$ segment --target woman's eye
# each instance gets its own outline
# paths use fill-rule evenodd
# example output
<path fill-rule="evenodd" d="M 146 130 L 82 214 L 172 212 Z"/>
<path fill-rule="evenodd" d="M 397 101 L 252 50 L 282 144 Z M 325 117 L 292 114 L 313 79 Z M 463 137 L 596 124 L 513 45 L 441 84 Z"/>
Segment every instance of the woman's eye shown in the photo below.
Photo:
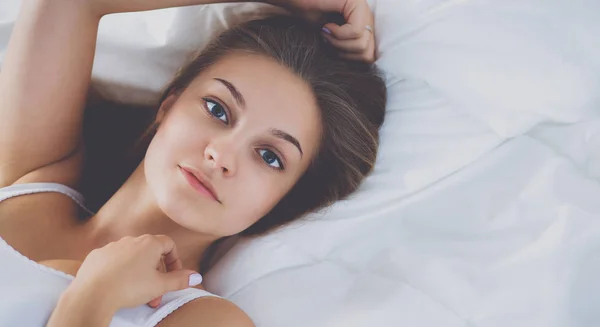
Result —
<path fill-rule="evenodd" d="M 283 170 L 284 168 L 282 163 L 278 156 L 272 151 L 265 149 L 260 149 L 258 152 L 264 162 L 268 164 L 271 167 L 279 170 Z"/>
<path fill-rule="evenodd" d="M 229 123 L 229 119 L 228 119 L 226 110 L 223 107 L 223 106 L 216 102 L 209 99 L 204 99 L 205 103 L 206 101 L 206 106 L 210 114 L 215 117 L 227 124 Z"/>

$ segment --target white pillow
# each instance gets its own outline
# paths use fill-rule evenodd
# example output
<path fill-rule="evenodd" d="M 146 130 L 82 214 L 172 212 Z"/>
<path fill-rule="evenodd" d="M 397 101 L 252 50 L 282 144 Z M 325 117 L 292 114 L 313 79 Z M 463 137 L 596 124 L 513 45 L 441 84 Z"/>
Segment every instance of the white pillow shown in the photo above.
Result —
<path fill-rule="evenodd" d="M 260 18 L 273 13 L 284 13 L 281 8 L 263 4 L 242 3 L 244 4 L 217 4 L 150 11 L 141 13 L 128 13 L 103 16 L 99 30 L 97 50 L 93 70 L 94 86 L 104 97 L 127 103 L 148 104 L 156 104 L 158 96 L 165 85 L 172 79 L 175 72 L 200 49 L 205 46 L 212 38 L 232 25 L 243 21 Z"/>
<path fill-rule="evenodd" d="M 489 125 L 501 136 L 510 137 L 524 133 L 540 122 L 576 122 L 598 113 L 597 106 L 599 99 L 600 48 L 598 44 L 600 2 L 593 0 L 559 1 L 530 0 L 522 1 L 499 1 L 487 0 L 455 1 L 438 0 L 418 1 L 380 1 L 387 9 L 378 12 L 378 28 L 381 39 L 381 50 L 385 53 L 379 64 L 398 76 L 426 81 L 435 90 L 442 93 L 459 106 Z"/>

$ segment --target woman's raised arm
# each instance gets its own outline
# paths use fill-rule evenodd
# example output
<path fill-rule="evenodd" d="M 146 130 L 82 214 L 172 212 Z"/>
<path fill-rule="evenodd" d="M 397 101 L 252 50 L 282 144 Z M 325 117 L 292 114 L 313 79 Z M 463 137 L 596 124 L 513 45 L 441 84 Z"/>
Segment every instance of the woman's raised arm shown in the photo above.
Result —
<path fill-rule="evenodd" d="M 19 182 L 53 181 L 69 185 L 76 184 L 79 178 L 82 154 L 82 123 L 85 100 L 90 81 L 99 21 L 103 15 L 115 12 L 144 10 L 186 5 L 220 2 L 207 0 L 23 0 L 21 10 L 9 43 L 8 50 L 0 74 L 0 187 Z"/>
<path fill-rule="evenodd" d="M 9 43 L 8 50 L 0 74 L 0 186 L 6 186 L 14 183 L 24 176 L 55 163 L 66 162 L 70 158 L 77 160 L 81 147 L 81 132 L 83 109 L 91 73 L 99 18 L 91 14 L 81 1 L 45 0 L 23 0 L 21 10 Z M 71 178 L 64 178 L 66 182 Z"/>

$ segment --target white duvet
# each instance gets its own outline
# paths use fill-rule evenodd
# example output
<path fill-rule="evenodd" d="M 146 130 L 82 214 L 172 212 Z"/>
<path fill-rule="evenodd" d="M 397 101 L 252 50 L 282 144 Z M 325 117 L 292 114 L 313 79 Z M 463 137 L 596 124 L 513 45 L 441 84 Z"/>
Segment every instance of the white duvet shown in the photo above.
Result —
<path fill-rule="evenodd" d="M 581 327 L 600 326 L 600 1 L 594 0 L 383 0 L 373 1 L 380 55 L 379 66 L 385 71 L 389 92 L 387 120 L 382 131 L 382 144 L 376 170 L 354 197 L 269 236 L 238 241 L 206 277 L 208 288 L 236 302 L 262 327 L 348 326 Z M 231 22 L 255 16 L 255 4 L 187 8 L 107 17 L 102 24 L 94 73 L 96 87 L 109 97 L 132 102 L 149 102 L 191 51 Z M 0 57 L 4 51 L 19 0 L 0 1 Z M 260 14 L 273 9 L 262 7 Z"/>

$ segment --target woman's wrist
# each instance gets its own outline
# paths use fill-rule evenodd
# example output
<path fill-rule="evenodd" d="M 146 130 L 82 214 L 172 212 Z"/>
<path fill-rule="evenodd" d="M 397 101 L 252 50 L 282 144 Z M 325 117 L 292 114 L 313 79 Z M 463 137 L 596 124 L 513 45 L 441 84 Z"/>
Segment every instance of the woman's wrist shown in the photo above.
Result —
<path fill-rule="evenodd" d="M 107 299 L 103 293 L 101 287 L 82 287 L 73 284 L 64 291 L 60 297 L 56 307 L 46 327 L 81 327 L 86 326 L 93 327 L 108 326 L 119 308 Z"/>
<path fill-rule="evenodd" d="M 176 7 L 216 4 L 222 3 L 245 2 L 262 2 L 282 5 L 289 0 L 204 0 L 155 0 L 133 1 L 105 0 L 78 0 L 82 3 L 89 7 L 91 12 L 96 16 L 100 18 L 104 16 L 117 13 L 134 12 L 162 9 Z M 55 0 L 38 0 L 41 1 L 57 1 Z M 65 0 L 69 2 L 73 0 Z"/>

